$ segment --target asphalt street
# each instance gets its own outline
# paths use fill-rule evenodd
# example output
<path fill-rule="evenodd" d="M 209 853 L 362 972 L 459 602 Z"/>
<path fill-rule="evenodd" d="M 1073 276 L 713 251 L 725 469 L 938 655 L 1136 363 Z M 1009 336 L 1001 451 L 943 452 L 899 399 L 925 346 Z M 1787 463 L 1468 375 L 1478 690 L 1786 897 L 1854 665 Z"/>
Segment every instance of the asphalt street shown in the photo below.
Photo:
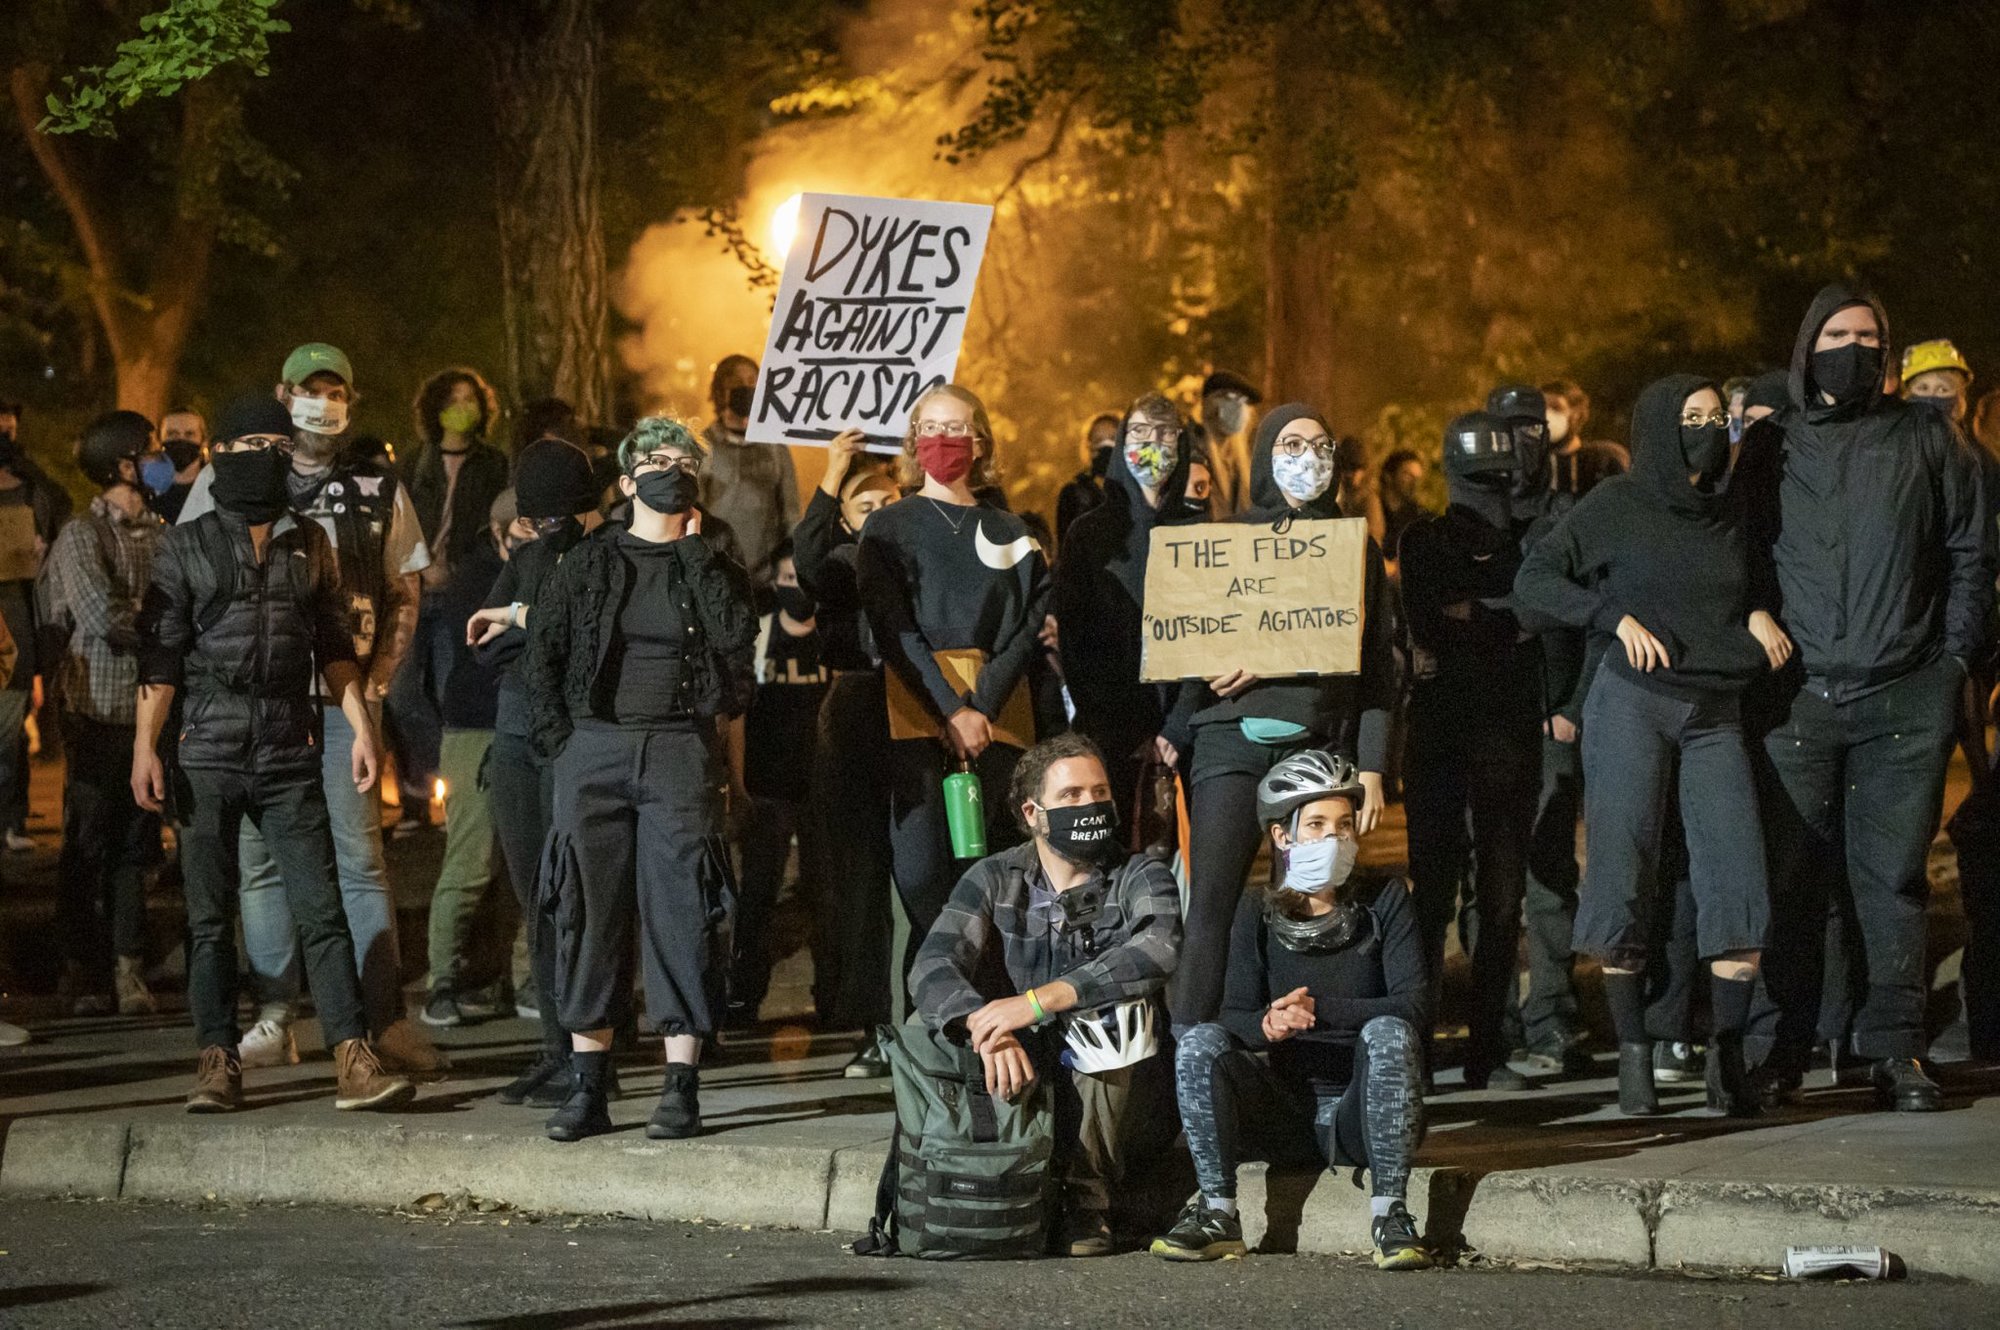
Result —
<path fill-rule="evenodd" d="M 1438 1326 L 1533 1330 L 1573 1325 L 1699 1330 L 2000 1325 L 1992 1290 L 1930 1278 L 1894 1283 L 1801 1284 L 1735 1276 L 1634 1275 L 1580 1270 L 1476 1268 L 1386 1276 L 1358 1257 L 1260 1256 L 1205 1266 L 1170 1266 L 1140 1252 L 1090 1261 L 956 1264 L 853 1258 L 836 1235 L 455 1211 L 391 1214 L 329 1209 L 189 1207 L 107 1202 L 12 1202 L 0 1207 L 0 1323 L 14 1330 L 36 1327 L 460 1327 L 476 1330 L 631 1330 L 638 1327 L 951 1326 L 1331 1326 L 1362 1330 Z"/>

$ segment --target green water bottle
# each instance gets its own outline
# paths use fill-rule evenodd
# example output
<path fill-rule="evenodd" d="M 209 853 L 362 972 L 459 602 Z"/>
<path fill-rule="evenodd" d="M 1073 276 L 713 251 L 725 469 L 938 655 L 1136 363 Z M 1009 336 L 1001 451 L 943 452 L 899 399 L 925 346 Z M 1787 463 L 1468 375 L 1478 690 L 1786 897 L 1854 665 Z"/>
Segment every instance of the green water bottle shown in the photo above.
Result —
<path fill-rule="evenodd" d="M 954 857 L 961 859 L 981 859 L 987 854 L 982 789 L 978 776 L 972 772 L 969 762 L 961 760 L 959 772 L 947 776 L 943 782 L 943 792 L 950 840 Z"/>

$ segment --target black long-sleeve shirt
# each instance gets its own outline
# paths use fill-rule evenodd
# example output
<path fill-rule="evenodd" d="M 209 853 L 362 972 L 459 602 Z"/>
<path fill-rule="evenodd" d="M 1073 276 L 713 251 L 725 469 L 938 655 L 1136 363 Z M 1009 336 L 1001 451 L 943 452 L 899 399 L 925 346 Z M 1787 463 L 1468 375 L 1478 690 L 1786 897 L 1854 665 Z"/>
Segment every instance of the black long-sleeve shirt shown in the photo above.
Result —
<path fill-rule="evenodd" d="M 858 543 L 842 524 L 839 501 L 816 486 L 803 516 L 793 530 L 794 564 L 801 586 L 815 598 L 815 619 L 822 663 L 835 670 L 869 670 L 879 665 L 860 595 L 856 570 Z"/>

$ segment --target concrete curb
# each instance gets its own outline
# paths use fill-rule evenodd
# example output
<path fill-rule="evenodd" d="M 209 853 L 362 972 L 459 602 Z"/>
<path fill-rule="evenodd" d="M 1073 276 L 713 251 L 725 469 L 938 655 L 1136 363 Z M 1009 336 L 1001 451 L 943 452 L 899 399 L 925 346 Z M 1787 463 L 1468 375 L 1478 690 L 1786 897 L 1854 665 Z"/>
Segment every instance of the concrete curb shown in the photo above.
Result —
<path fill-rule="evenodd" d="M 528 1137 L 409 1130 L 80 1122 L 43 1117 L 13 1122 L 0 1155 L 0 1196 L 335 1204 L 392 1208 L 433 1192 L 462 1191 L 523 1210 L 857 1231 L 867 1226 L 887 1142 L 836 1148 L 649 1141 L 629 1131 L 565 1147 Z M 1492 1259 L 1600 1262 L 1630 1267 L 1777 1266 L 1786 1245 L 1839 1243 L 1888 1246 L 1918 1272 L 2000 1284 L 2000 1192 L 1887 1187 L 1870 1188 L 1622 1178 L 1544 1170 L 1488 1173 L 1440 1167 L 1414 1171 L 1410 1193 L 1434 1242 L 1465 1245 Z M 1366 1248 L 1368 1192 L 1350 1185 L 1348 1172 L 1276 1173 L 1251 1165 L 1238 1178 L 1246 1239 L 1261 1250 L 1335 1253 Z"/>

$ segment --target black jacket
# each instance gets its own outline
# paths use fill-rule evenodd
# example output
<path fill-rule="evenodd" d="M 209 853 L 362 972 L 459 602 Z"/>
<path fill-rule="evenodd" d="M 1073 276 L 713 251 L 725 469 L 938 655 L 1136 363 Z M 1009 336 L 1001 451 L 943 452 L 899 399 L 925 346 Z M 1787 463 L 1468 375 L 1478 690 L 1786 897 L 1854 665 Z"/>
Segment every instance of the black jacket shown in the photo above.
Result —
<path fill-rule="evenodd" d="M 1461 488 L 1454 482 L 1454 503 L 1442 514 L 1420 516 L 1404 530 L 1400 544 L 1401 594 L 1412 651 L 1414 688 L 1425 705 L 1455 707 L 1478 719 L 1544 715 L 1542 638 L 1524 632 L 1509 603 L 1522 557 L 1521 540 L 1511 526 L 1498 526 L 1476 507 L 1458 501 Z"/>
<path fill-rule="evenodd" d="M 605 656 L 613 638 L 628 571 L 614 544 L 624 527 L 608 522 L 570 551 L 544 586 L 529 619 L 529 649 L 525 668 L 534 744 L 544 757 L 553 758 L 570 736 L 576 720 L 598 713 L 602 699 L 597 696 Z M 742 715 L 754 691 L 753 656 L 758 623 L 752 609 L 748 582 L 741 569 L 717 552 L 701 534 L 675 540 L 671 549 L 680 566 L 686 598 L 681 608 L 684 620 L 694 625 L 695 635 L 685 654 L 691 677 L 690 707 L 698 717 Z"/>
<path fill-rule="evenodd" d="M 1827 406 L 1811 380 L 1811 355 L 1821 327 L 1839 309 L 1860 302 L 1874 307 L 1887 357 L 1890 327 L 1878 302 L 1853 288 L 1833 283 L 1817 294 L 1799 331 L 1790 372 L 1791 405 L 1749 427 L 1739 468 L 1750 492 L 1753 539 L 1768 553 L 1775 574 L 1777 613 L 1795 643 L 1805 676 L 1821 683 L 1835 703 L 1857 697 L 1931 663 L 1941 650 L 1968 662 L 1981 651 L 1994 587 L 1992 537 L 1986 523 L 1981 470 L 1967 445 L 1938 410 L 1878 393 L 1850 406 Z"/>
<path fill-rule="evenodd" d="M 257 563 L 245 522 L 215 511 L 161 533 L 139 618 L 139 682 L 173 686 L 184 692 L 177 753 L 181 767 L 269 774 L 318 773 L 321 759 L 315 678 L 331 663 L 356 661 L 347 605 L 332 544 L 315 521 L 286 516 L 273 526 L 262 564 Z"/>
<path fill-rule="evenodd" d="M 584 534 L 573 526 L 552 535 L 536 538 L 517 549 L 495 578 L 481 605 L 487 608 L 507 606 L 518 602 L 530 608 L 529 621 L 533 619 L 532 609 L 548 577 Z M 534 732 L 524 669 L 529 634 L 525 628 L 509 628 L 487 643 L 472 649 L 478 664 L 500 672 L 494 724 L 495 730 L 524 738 Z"/>
<path fill-rule="evenodd" d="M 794 563 L 801 587 L 814 597 L 822 663 L 835 671 L 879 669 L 879 659 L 860 597 L 856 574 L 857 538 L 844 527 L 838 500 L 815 486 L 803 515 L 793 531 Z"/>
<path fill-rule="evenodd" d="M 475 549 L 488 530 L 491 504 L 509 486 L 509 463 L 505 454 L 491 445 L 477 441 L 470 446 L 451 494 L 451 521 L 445 548 L 437 548 L 436 539 L 442 522 L 448 482 L 442 451 L 434 444 L 423 444 L 401 469 L 421 530 L 434 558 L 443 560 L 448 568 Z"/>
<path fill-rule="evenodd" d="M 1145 576 L 1153 528 L 1192 521 L 1181 505 L 1188 477 L 1191 440 L 1183 429 L 1178 463 L 1161 485 L 1158 509 L 1148 504 L 1124 457 L 1125 425 L 1121 423 L 1107 470 L 1104 502 L 1074 519 L 1054 571 L 1052 609 L 1059 624 L 1063 672 L 1075 710 L 1075 726 L 1118 760 L 1161 733 L 1177 687 L 1140 682 Z"/>

